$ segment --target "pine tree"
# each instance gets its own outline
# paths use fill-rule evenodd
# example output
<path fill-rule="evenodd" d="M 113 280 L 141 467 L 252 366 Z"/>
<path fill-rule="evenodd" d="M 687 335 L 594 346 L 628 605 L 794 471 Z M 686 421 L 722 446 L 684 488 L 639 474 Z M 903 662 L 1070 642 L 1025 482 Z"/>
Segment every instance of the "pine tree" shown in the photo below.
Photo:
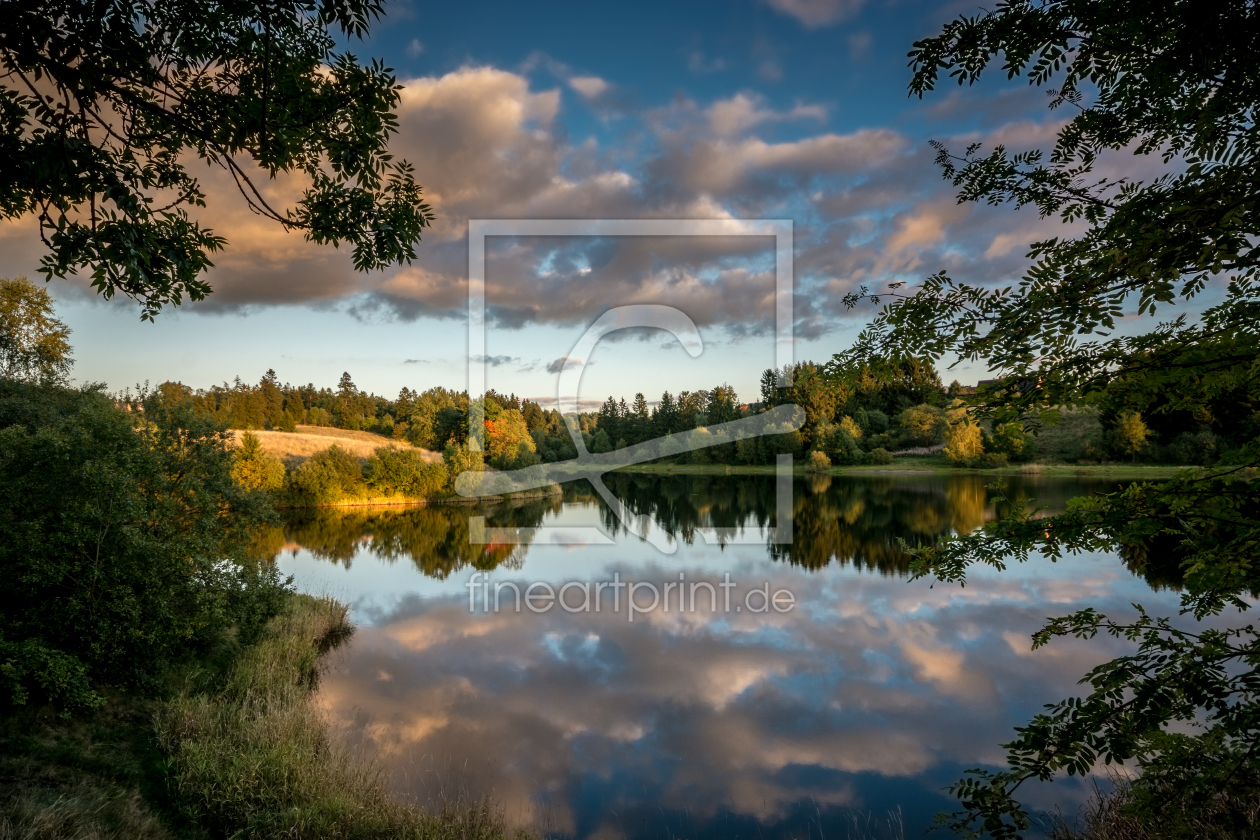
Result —
<path fill-rule="evenodd" d="M 630 433 L 628 440 L 635 444 L 648 440 L 651 436 L 651 418 L 646 400 L 643 393 L 639 392 L 635 396 L 632 409 L 632 415 L 629 429 Z"/>

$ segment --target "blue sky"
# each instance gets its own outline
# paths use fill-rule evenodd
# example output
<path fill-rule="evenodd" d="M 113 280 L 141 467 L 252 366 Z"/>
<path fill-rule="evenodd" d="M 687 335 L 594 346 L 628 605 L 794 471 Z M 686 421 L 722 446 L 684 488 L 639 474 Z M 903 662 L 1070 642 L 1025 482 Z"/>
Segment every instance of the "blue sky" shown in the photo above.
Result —
<path fill-rule="evenodd" d="M 351 270 L 347 253 L 311 246 L 251 215 L 215 172 L 204 175 L 211 205 L 201 217 L 229 241 L 208 278 L 216 291 L 207 301 L 163 313 L 155 324 L 142 324 L 132 301 L 100 302 L 72 283 L 53 283 L 61 316 L 74 330 L 77 378 L 113 387 L 175 379 L 200 388 L 239 377 L 252 382 L 272 367 L 283 381 L 333 386 L 346 369 L 361 387 L 393 397 L 402 386 L 465 388 L 467 224 L 469 218 L 766 218 L 794 220 L 797 359 L 825 360 L 846 347 L 871 311 L 845 312 L 839 298 L 857 285 L 919 279 L 941 268 L 971 281 L 999 282 L 1019 276 L 1028 242 L 1061 230 L 1031 212 L 958 205 L 933 166 L 929 138 L 960 147 L 973 140 L 1022 148 L 1046 147 L 1058 124 L 1042 91 L 996 75 L 975 88 L 946 87 L 923 101 L 906 96 L 910 44 L 974 4 L 870 0 L 756 0 L 709 3 L 440 3 L 411 0 L 392 4 L 369 42 L 351 46 L 359 58 L 384 57 L 405 85 L 394 151 L 413 162 L 439 217 L 413 265 L 360 276 Z M 555 396 L 554 364 L 608 306 L 648 302 L 675 305 L 693 318 L 706 342 L 695 360 L 660 334 L 601 343 L 583 379 L 583 397 L 595 400 L 732 384 L 744 399 L 755 399 L 760 372 L 773 363 L 771 249 L 764 241 L 633 239 L 500 240 L 488 247 L 488 386 L 547 401 Z M 27 221 L 0 228 L 0 276 L 34 274 L 40 251 Z M 281 180 L 267 187 L 281 201 L 300 185 Z M 962 368 L 943 376 L 973 383 L 983 370 Z"/>

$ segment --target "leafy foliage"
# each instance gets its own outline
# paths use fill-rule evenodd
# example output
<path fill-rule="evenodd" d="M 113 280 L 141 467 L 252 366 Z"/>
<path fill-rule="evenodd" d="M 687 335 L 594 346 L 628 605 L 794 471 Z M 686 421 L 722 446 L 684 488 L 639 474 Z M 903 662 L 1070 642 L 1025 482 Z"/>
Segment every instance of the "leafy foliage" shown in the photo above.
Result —
<path fill-rule="evenodd" d="M 64 381 L 73 363 L 69 341 L 70 329 L 55 316 L 52 300 L 46 289 L 38 287 L 24 277 L 13 279 L 0 279 L 0 378 L 47 384 L 54 384 Z"/>
<path fill-rule="evenodd" d="M 966 464 L 983 453 L 982 432 L 978 424 L 968 418 L 964 418 L 948 427 L 945 438 L 946 445 L 944 451 L 945 455 L 953 464 Z"/>
<path fill-rule="evenodd" d="M 369 457 L 364 472 L 368 485 L 387 496 L 398 494 L 419 498 L 431 496 L 442 490 L 446 482 L 447 474 L 444 464 L 427 462 L 420 452 L 389 447 L 380 447 Z"/>
<path fill-rule="evenodd" d="M 228 172 L 249 209 L 318 244 L 352 244 L 355 269 L 364 271 L 415 258 L 414 245 L 432 218 L 407 163 L 391 158 L 386 141 L 398 126 L 394 113 L 400 89 L 391 70 L 379 62 L 364 65 L 338 47 L 339 40 L 364 37 L 384 7 L 380 0 L 295 0 L 229 3 L 201 0 L 156 3 L 122 0 L 86 4 L 72 0 L 41 0 L 0 6 L 0 151 L 9 163 L 0 173 L 0 217 L 36 216 L 47 251 L 40 268 L 50 279 L 90 269 L 93 285 L 106 299 L 120 292 L 139 301 L 146 320 L 165 306 L 203 298 L 211 289 L 201 276 L 226 241 L 189 214 L 205 204 L 205 193 L 187 165 L 195 158 Z M 308 184 L 294 208 L 273 208 L 254 181 L 285 173 L 300 173 Z"/>
<path fill-rule="evenodd" d="M 242 437 L 240 446 L 234 454 L 232 476 L 235 481 L 247 489 L 255 490 L 276 491 L 283 487 L 285 476 L 284 464 L 277 458 L 263 451 L 258 436 L 246 431 Z"/>
<path fill-rule="evenodd" d="M 357 497 L 363 494 L 365 486 L 362 470 L 358 458 L 340 447 L 334 445 L 312 455 L 288 474 L 288 483 L 291 490 L 301 496 L 317 503 L 332 503 L 347 497 Z"/>
<path fill-rule="evenodd" d="M 1260 299 L 1257 284 L 1260 261 L 1260 134 L 1255 123 L 1260 67 L 1254 45 L 1260 14 L 1254 4 L 1103 0 L 1008 0 L 987 13 L 955 19 L 939 34 L 913 45 L 911 93 L 929 93 L 943 76 L 971 84 L 997 60 L 1005 74 L 1052 88 L 1050 105 L 1073 110 L 1050 153 L 969 147 L 959 156 L 937 143 L 938 163 L 963 200 L 1034 207 L 1041 215 L 1079 224 L 1083 233 L 1032 243 L 1027 275 L 1007 288 L 979 288 L 936 273 L 911 294 L 892 288 L 894 298 L 837 364 L 850 367 L 912 357 L 983 363 L 1000 378 L 971 399 L 972 414 L 997 423 L 1027 421 L 1034 430 L 1051 426 L 1069 409 L 1081 412 L 1119 400 L 1137 439 L 1137 417 L 1186 416 L 1232 439 L 1216 466 L 1074 502 L 1065 514 L 1040 519 L 1018 504 L 980 532 L 917 551 L 916 572 L 960 583 L 974 562 L 1002 568 L 1035 552 L 1054 558 L 1065 552 L 1112 551 L 1149 557 L 1161 567 L 1180 567 L 1184 609 L 1198 619 L 1250 605 L 1243 596 L 1260 588 L 1260 500 L 1253 474 L 1260 460 L 1260 429 L 1249 416 L 1260 397 Z M 1085 772 L 1097 762 L 1133 761 L 1142 769 L 1134 799 L 1161 825 L 1172 810 L 1207 813 L 1208 790 L 1223 785 L 1242 801 L 1260 795 L 1260 695 L 1255 670 L 1260 650 L 1252 628 L 1191 633 L 1155 617 L 1122 624 L 1088 610 L 1052 621 L 1036 640 L 1109 631 L 1137 644 L 1137 651 L 1087 674 L 1088 695 L 1050 707 L 1007 745 L 1009 768 L 999 773 L 975 772 L 954 787 L 965 809 L 947 823 L 970 836 L 1019 837 L 1030 820 L 1013 796 L 1025 779 Z M 1150 181 L 1102 176 L 1095 170 L 1105 156 L 1140 155 L 1165 169 Z M 1157 311 L 1188 304 L 1211 287 L 1215 302 L 1194 319 L 1182 314 L 1154 324 Z M 1115 335 L 1117 320 L 1135 305 L 1137 334 Z M 871 294 L 863 288 L 846 301 L 853 306 Z M 1171 784 L 1185 796 L 1159 796 Z"/>
<path fill-rule="evenodd" d="M 101 394 L 0 382 L 0 561 L 7 573 L 0 600 L 0 703 L 9 704 L 53 702 L 65 710 L 97 705 L 99 685 L 144 686 L 169 664 L 190 655 L 231 625 L 243 626 L 247 635 L 266 621 L 283 588 L 270 564 L 258 565 L 248 551 L 252 527 L 268 515 L 264 502 L 232 480 L 233 459 L 226 435 L 186 409 L 169 409 L 150 399 L 140 428 Z"/>

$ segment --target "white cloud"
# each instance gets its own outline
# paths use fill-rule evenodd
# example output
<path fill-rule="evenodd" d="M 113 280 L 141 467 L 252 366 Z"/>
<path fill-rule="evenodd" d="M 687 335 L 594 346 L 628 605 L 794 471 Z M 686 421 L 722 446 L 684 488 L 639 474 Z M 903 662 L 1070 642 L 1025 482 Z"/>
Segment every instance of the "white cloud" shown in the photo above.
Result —
<path fill-rule="evenodd" d="M 596 76 L 574 76 L 568 80 L 569 86 L 587 99 L 596 99 L 602 95 L 610 89 L 609 83 Z"/>
<path fill-rule="evenodd" d="M 807 28 L 819 28 L 834 24 L 857 13 L 865 3 L 865 0 L 764 0 L 774 9 L 797 20 Z"/>

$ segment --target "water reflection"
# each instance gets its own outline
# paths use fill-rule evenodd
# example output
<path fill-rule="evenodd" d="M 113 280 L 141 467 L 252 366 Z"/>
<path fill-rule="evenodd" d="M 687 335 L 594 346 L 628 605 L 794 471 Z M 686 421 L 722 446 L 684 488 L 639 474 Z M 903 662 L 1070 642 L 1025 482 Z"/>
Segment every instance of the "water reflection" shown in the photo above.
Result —
<path fill-rule="evenodd" d="M 616 476 L 608 486 L 637 513 L 648 513 L 681 544 L 678 553 L 666 557 L 623 531 L 614 547 L 472 546 L 466 540 L 470 512 L 500 526 L 619 524 L 584 486 L 566 487 L 564 498 L 478 510 L 451 508 L 302 513 L 269 538 L 300 585 L 350 597 L 362 627 L 325 682 L 321 698 L 331 716 L 384 759 L 397 794 L 426 800 L 451 789 L 497 797 L 515 822 L 574 837 L 799 837 L 815 831 L 840 838 L 853 811 L 879 815 L 900 808 L 908 836 L 918 835 L 936 811 L 951 805 L 939 791 L 966 766 L 1001 762 L 1000 743 L 1046 701 L 1071 693 L 1078 676 L 1120 648 L 1069 640 L 1032 653 L 1027 638 L 1045 618 L 1087 603 L 1120 615 L 1134 599 L 1157 600 L 1117 559 L 1095 556 L 1021 566 L 1003 574 L 978 574 L 965 589 L 905 581 L 901 538 L 913 546 L 972 529 L 994 514 L 982 476 L 882 476 L 860 479 L 802 478 L 795 487 L 793 544 L 708 546 L 694 538 L 698 528 L 774 525 L 774 485 L 771 477 Z M 726 573 L 742 585 L 793 591 L 798 606 L 786 614 L 657 608 L 629 622 L 624 612 L 470 612 L 467 583 L 472 570 L 486 570 L 495 582 L 640 580 L 718 581 Z M 1104 487 L 1030 478 L 1012 483 L 1006 493 L 1061 509 L 1068 497 Z M 1029 792 L 1034 807 L 1075 807 L 1080 785 L 1059 783 Z"/>

